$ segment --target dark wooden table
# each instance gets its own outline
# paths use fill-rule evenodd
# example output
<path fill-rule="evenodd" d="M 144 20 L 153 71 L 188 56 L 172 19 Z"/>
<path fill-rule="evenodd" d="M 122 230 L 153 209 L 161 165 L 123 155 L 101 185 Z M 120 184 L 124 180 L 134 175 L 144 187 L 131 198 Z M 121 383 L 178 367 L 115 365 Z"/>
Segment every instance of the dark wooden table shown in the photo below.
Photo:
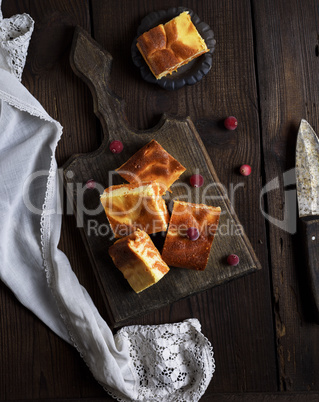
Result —
<path fill-rule="evenodd" d="M 229 191 L 237 185 L 233 201 L 235 209 L 262 265 L 262 270 L 178 302 L 141 318 L 131 323 L 153 324 L 179 321 L 191 317 L 199 318 L 204 333 L 213 344 L 216 361 L 216 372 L 202 400 L 207 401 L 292 401 L 319 400 L 319 326 L 314 322 L 298 234 L 289 232 L 279 223 L 286 219 L 296 222 L 295 209 L 287 219 L 287 193 L 295 188 L 284 181 L 284 173 L 293 168 L 297 130 L 302 117 L 319 131 L 319 0 L 230 0 L 212 0 L 174 2 L 167 0 L 134 1 L 130 0 L 3 0 L 3 17 L 28 12 L 36 21 L 22 82 L 51 115 L 64 126 L 64 134 L 58 146 L 57 159 L 61 167 L 72 154 L 91 152 L 100 145 L 102 134 L 100 124 L 94 114 L 91 93 L 84 83 L 71 71 L 69 57 L 74 29 L 78 24 L 115 57 L 111 74 L 114 92 L 126 101 L 125 111 L 130 124 L 137 129 L 146 129 L 154 126 L 164 112 L 181 117 L 190 116 L 206 147 L 221 181 Z M 76 350 L 61 340 L 17 301 L 12 292 L 0 282 L 0 400 L 23 400 L 98 401 L 111 400 L 92 376 Z M 189 7 L 213 28 L 217 42 L 211 71 L 200 83 L 171 92 L 143 81 L 131 60 L 130 47 L 141 19 L 151 11 L 179 5 Z M 99 289 L 73 216 L 64 214 L 60 247 L 68 256 L 81 283 L 87 288 L 103 317 L 108 319 Z M 227 115 L 235 115 L 240 123 L 235 132 L 225 130 L 220 124 Z M 245 179 L 238 174 L 238 167 L 245 162 L 252 166 L 252 175 Z M 262 195 L 263 187 L 277 177 L 280 185 Z M 279 220 L 272 223 L 266 216 Z"/>

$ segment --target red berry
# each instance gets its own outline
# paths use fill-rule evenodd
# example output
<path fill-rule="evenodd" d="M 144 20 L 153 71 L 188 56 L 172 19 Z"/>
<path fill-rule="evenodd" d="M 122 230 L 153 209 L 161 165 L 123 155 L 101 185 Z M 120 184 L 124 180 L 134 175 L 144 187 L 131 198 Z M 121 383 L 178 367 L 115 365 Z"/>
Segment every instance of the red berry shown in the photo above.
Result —
<path fill-rule="evenodd" d="M 238 123 L 237 119 L 233 116 L 228 116 L 224 121 L 224 126 L 229 130 L 235 130 L 237 128 L 238 124 Z"/>
<path fill-rule="evenodd" d="M 203 185 L 204 181 L 204 179 L 202 175 L 198 174 L 195 174 L 190 177 L 190 185 L 193 187 L 201 187 Z"/>
<path fill-rule="evenodd" d="M 86 183 L 86 187 L 90 189 L 94 189 L 95 187 L 95 181 L 92 179 L 88 180 Z"/>
<path fill-rule="evenodd" d="M 232 254 L 227 257 L 227 261 L 228 265 L 234 266 L 238 265 L 239 261 L 239 257 L 235 254 Z"/>
<path fill-rule="evenodd" d="M 199 233 L 198 229 L 194 227 L 191 227 L 187 229 L 187 236 L 190 240 L 194 241 L 198 239 L 199 237 Z"/>
<path fill-rule="evenodd" d="M 241 175 L 245 176 L 249 176 L 251 174 L 251 170 L 252 170 L 250 165 L 245 164 L 240 167 L 240 171 Z"/>
<path fill-rule="evenodd" d="M 111 142 L 109 148 L 111 152 L 116 154 L 122 152 L 123 148 L 123 143 L 121 141 L 115 140 Z"/>

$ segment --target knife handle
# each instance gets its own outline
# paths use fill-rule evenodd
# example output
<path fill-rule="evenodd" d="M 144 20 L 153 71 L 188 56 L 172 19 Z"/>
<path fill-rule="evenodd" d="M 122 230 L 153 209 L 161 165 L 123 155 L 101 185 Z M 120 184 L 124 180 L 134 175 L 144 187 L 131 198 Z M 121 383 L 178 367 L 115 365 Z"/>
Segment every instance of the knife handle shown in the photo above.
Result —
<path fill-rule="evenodd" d="M 315 305 L 315 309 L 316 319 L 319 320 L 319 217 L 313 217 L 309 218 L 300 218 L 300 228 L 306 261 L 308 271 L 308 275 L 310 282 L 310 286 L 313 300 Z"/>

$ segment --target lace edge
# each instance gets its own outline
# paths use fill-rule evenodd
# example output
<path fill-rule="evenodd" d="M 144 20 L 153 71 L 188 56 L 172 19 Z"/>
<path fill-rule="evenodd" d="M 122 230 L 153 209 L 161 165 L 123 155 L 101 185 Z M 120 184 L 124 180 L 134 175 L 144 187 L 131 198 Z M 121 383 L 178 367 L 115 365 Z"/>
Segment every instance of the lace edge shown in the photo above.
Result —
<path fill-rule="evenodd" d="M 86 354 L 80 344 L 78 337 L 73 333 L 71 324 L 65 312 L 65 308 L 56 293 L 54 285 L 53 272 L 52 265 L 47 257 L 49 253 L 49 238 L 50 218 L 48 214 L 46 214 L 47 206 L 53 196 L 54 188 L 55 170 L 54 172 L 55 160 L 54 155 L 58 143 L 61 138 L 63 132 L 63 128 L 56 120 L 44 119 L 50 122 L 57 124 L 59 134 L 54 148 L 52 152 L 49 173 L 46 188 L 40 223 L 41 241 L 41 247 L 43 262 L 43 266 L 45 270 L 48 285 L 54 297 L 60 315 L 63 320 L 73 346 L 78 352 L 94 378 L 105 391 L 119 402 L 130 402 L 130 399 L 121 399 L 117 393 L 110 388 L 108 388 L 100 381 L 96 378 L 86 358 Z M 132 367 L 130 369 L 134 378 L 136 377 Z"/>
<path fill-rule="evenodd" d="M 1 41 L 2 49 L 7 52 L 5 58 L 12 74 L 14 74 L 18 79 L 21 83 L 24 68 L 28 52 L 29 45 L 34 28 L 34 21 L 30 15 L 25 13 L 13 15 L 12 17 L 4 19 L 1 10 L 1 2 L 0 5 L 0 23 L 2 22 L 13 21 L 14 24 L 18 20 L 22 20 L 25 32 L 19 36 L 9 41 Z M 24 48 L 21 53 L 20 57 L 21 63 L 17 63 L 15 60 L 15 56 L 12 50 L 13 44 L 21 48 L 24 44 Z"/>
<path fill-rule="evenodd" d="M 212 379 L 215 372 L 216 367 L 214 355 L 214 350 L 212 345 L 208 338 L 206 337 L 202 334 L 203 337 L 206 343 L 206 348 L 203 350 L 205 350 L 207 355 L 206 358 L 206 362 L 208 363 L 209 369 L 208 367 L 209 373 L 206 379 L 205 383 L 203 385 L 202 389 L 198 392 L 199 398 L 203 396 L 208 386 Z"/>
<path fill-rule="evenodd" d="M 85 354 L 72 330 L 68 319 L 63 311 L 64 309 L 54 290 L 52 275 L 52 267 L 50 267 L 47 259 L 48 251 L 49 238 L 47 234 L 50 231 L 46 230 L 50 227 L 50 222 L 47 222 L 48 214 L 46 214 L 47 206 L 53 193 L 53 186 L 55 175 L 54 169 L 55 163 L 55 159 L 54 157 L 56 148 L 63 134 L 63 128 L 60 123 L 53 119 L 48 115 L 43 114 L 40 110 L 21 101 L 20 100 L 18 105 L 14 100 L 15 98 L 0 90 L 0 97 L 10 105 L 22 111 L 27 112 L 31 115 L 39 118 L 43 120 L 56 125 L 58 129 L 58 134 L 54 148 L 52 152 L 48 178 L 46 186 L 46 190 L 42 210 L 40 221 L 41 252 L 43 261 L 43 268 L 44 268 L 48 285 L 54 297 L 60 316 L 62 319 L 69 335 L 70 341 L 73 346 L 78 352 L 95 379 L 108 394 L 119 402 L 129 402 L 134 401 L 129 399 L 122 399 L 116 391 L 106 387 L 105 385 L 96 379 L 92 370 L 86 359 Z M 130 367 L 133 376 L 136 381 L 136 374 L 132 368 Z"/>
<path fill-rule="evenodd" d="M 51 253 L 48 251 L 49 245 L 49 236 L 50 220 L 50 215 L 46 213 L 48 204 L 52 198 L 54 191 L 55 169 L 55 159 L 54 157 L 56 148 L 63 134 L 63 128 L 60 123 L 45 114 L 40 110 L 21 101 L 15 103 L 15 98 L 0 90 L 0 97 L 10 105 L 22 111 L 26 112 L 47 122 L 55 124 L 58 130 L 58 135 L 52 152 L 48 177 L 40 221 L 41 245 L 41 250 L 43 262 L 43 267 L 45 271 L 48 285 L 54 297 L 60 315 L 65 325 L 72 344 L 78 352 L 90 371 L 94 378 L 99 383 L 106 393 L 119 402 L 134 402 L 138 399 L 129 399 L 121 395 L 113 389 L 107 387 L 102 383 L 96 379 L 92 370 L 86 359 L 86 354 L 80 346 L 76 336 L 74 335 L 67 317 L 64 312 L 64 308 L 62 303 L 57 296 L 54 287 L 52 274 L 53 270 L 49 263 L 48 255 Z M 201 336 L 204 342 L 203 349 L 206 353 L 206 361 L 209 363 L 207 379 L 202 387 L 195 392 L 199 398 L 204 394 L 208 386 L 215 371 L 215 362 L 213 348 L 210 342 L 195 326 L 191 321 L 196 319 L 187 319 L 183 322 L 189 322 L 198 332 Z M 131 365 L 130 370 L 137 384 L 137 376 Z M 146 325 L 142 328 L 147 330 L 153 327 L 152 325 Z M 141 325 L 134 325 L 129 327 L 136 330 Z M 174 325 L 174 323 L 169 324 L 162 324 L 163 326 L 168 325 Z M 117 333 L 122 333 L 123 328 Z"/>
<path fill-rule="evenodd" d="M 201 325 L 198 319 L 196 318 L 189 318 L 177 323 L 167 323 L 156 325 L 148 324 L 138 325 L 140 324 L 126 326 L 120 329 L 117 334 L 120 335 L 124 335 L 125 337 L 125 333 L 129 332 L 134 334 L 139 332 L 141 328 L 142 328 L 144 332 L 151 331 L 155 328 L 160 330 L 160 327 L 170 326 L 174 326 L 175 324 L 188 323 L 194 327 L 200 334 L 201 332 Z"/>
<path fill-rule="evenodd" d="M 54 122 L 58 124 L 55 120 L 51 119 L 51 121 L 49 116 L 46 117 L 42 110 L 39 109 L 19 99 L 17 102 L 17 98 L 13 96 L 12 96 L 6 92 L 5 92 L 0 89 L 0 98 L 2 99 L 10 105 L 21 111 L 26 112 L 33 116 L 41 118 L 43 120 L 50 122 Z"/>
<path fill-rule="evenodd" d="M 201 324 L 197 318 L 190 318 L 182 321 L 182 323 L 187 323 L 193 327 L 197 332 L 201 340 L 200 345 L 195 347 L 200 347 L 203 355 L 203 368 L 206 374 L 207 374 L 205 380 L 195 391 L 194 389 L 194 394 L 198 400 L 203 396 L 206 391 L 208 386 L 212 379 L 215 372 L 216 367 L 214 355 L 214 350 L 212 345 L 208 338 L 201 332 Z M 140 332 L 141 328 L 144 333 L 152 332 L 153 329 L 158 327 L 158 325 L 131 325 L 123 328 L 118 331 L 117 336 L 125 338 L 130 340 L 130 336 L 134 335 Z M 169 323 L 159 325 L 163 328 L 169 326 L 174 327 L 174 323 Z M 187 390 L 183 395 L 178 396 L 185 398 L 190 397 Z M 121 400 L 120 398 L 120 402 L 127 402 L 127 400 Z M 138 394 L 140 393 L 140 389 L 138 389 Z"/>

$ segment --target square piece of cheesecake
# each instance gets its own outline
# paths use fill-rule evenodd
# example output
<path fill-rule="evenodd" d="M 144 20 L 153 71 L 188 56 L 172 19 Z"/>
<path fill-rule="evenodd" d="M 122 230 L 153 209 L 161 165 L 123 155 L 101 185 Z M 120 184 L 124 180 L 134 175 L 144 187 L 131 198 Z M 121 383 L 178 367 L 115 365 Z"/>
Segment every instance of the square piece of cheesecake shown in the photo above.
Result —
<path fill-rule="evenodd" d="M 118 174 L 130 183 L 137 183 L 155 181 L 160 184 L 162 195 L 175 182 L 186 169 L 156 141 L 152 140 L 139 150 L 121 166 L 116 170 Z"/>
<path fill-rule="evenodd" d="M 218 225 L 221 211 L 220 207 L 214 207 L 203 204 L 195 204 L 175 200 L 169 226 L 162 253 L 162 258 L 168 265 L 177 267 L 203 271 L 206 267 L 209 257 L 211 248 Z M 188 237 L 187 232 L 189 228 L 193 228 L 199 235 L 196 240 L 192 240 Z"/>
<path fill-rule="evenodd" d="M 187 10 L 165 24 L 160 24 L 139 36 L 137 39 L 137 47 L 154 76 L 159 79 L 175 71 L 180 67 L 188 63 L 199 56 L 209 51 L 205 42 L 197 30 L 192 21 Z"/>
<path fill-rule="evenodd" d="M 135 292 L 138 293 L 158 282 L 169 271 L 169 267 L 167 265 L 162 259 L 160 254 L 149 236 L 145 231 L 138 230 L 125 237 L 116 241 L 109 249 L 109 253 L 115 265 L 123 274 Z"/>
<path fill-rule="evenodd" d="M 115 237 L 123 237 L 131 233 L 137 229 L 145 230 L 148 234 L 166 231 L 169 219 L 169 214 L 165 202 L 161 196 L 160 185 L 156 182 L 150 182 L 141 184 L 131 184 L 115 185 L 105 189 L 100 199 Z"/>

